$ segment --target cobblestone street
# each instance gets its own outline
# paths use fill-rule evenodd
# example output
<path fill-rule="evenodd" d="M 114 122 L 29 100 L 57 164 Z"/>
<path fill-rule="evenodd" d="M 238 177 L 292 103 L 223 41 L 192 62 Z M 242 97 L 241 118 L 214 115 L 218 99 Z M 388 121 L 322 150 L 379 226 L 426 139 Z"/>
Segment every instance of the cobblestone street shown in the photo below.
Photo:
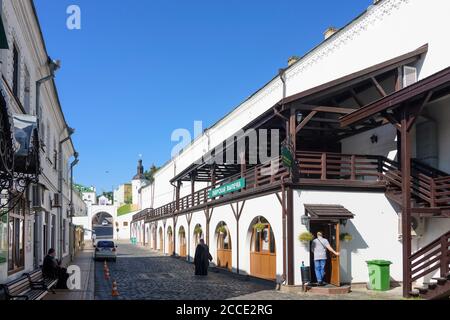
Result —
<path fill-rule="evenodd" d="M 179 300 L 184 299 L 191 300 L 226 299 L 254 293 L 264 290 L 272 290 L 275 286 L 270 282 L 254 280 L 246 281 L 242 277 L 224 272 L 217 273 L 211 270 L 206 278 L 194 276 L 194 265 L 181 260 L 165 256 L 148 249 L 126 243 L 119 243 L 117 263 L 108 262 L 112 279 L 117 281 L 120 296 L 116 299 L 164 300 L 168 299 Z M 111 299 L 111 281 L 104 280 L 103 262 L 98 261 L 95 266 L 95 298 L 100 300 Z"/>
<path fill-rule="evenodd" d="M 293 292 L 277 291 L 273 283 L 262 280 L 252 279 L 222 271 L 216 273 L 212 267 L 206 278 L 194 276 L 194 265 L 181 260 L 162 255 L 149 249 L 125 243 L 119 243 L 117 263 L 108 262 L 111 275 L 110 281 L 104 280 L 103 262 L 99 261 L 95 263 L 95 300 L 102 300 L 116 299 L 125 300 L 222 300 L 226 299 L 241 300 L 337 300 L 374 300 L 397 299 L 401 298 L 400 289 L 395 289 L 388 292 L 371 292 L 364 289 L 355 289 L 352 293 L 345 295 L 318 295 Z M 112 289 L 111 280 L 117 280 L 119 296 L 114 299 L 111 294 Z"/>

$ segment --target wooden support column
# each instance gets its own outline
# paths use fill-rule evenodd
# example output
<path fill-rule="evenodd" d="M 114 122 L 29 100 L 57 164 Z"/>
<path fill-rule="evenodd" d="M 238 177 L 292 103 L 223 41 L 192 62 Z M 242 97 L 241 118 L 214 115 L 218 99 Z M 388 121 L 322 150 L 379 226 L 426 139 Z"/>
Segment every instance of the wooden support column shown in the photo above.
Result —
<path fill-rule="evenodd" d="M 286 216 L 287 240 L 285 244 L 287 247 L 287 285 L 294 285 L 294 253 L 294 210 L 293 189 L 291 188 L 286 188 L 287 198 L 287 209 Z"/>
<path fill-rule="evenodd" d="M 209 244 L 210 236 L 209 238 L 210 222 L 211 218 L 214 208 L 208 208 L 204 209 L 204 210 L 206 221 L 206 230 L 205 241 L 209 248 L 210 242 Z"/>
<path fill-rule="evenodd" d="M 194 196 L 195 192 L 195 173 L 192 173 L 191 176 L 191 205 L 194 206 L 195 206 L 195 200 Z"/>
<path fill-rule="evenodd" d="M 401 161 L 402 183 L 402 231 L 403 253 L 403 293 L 404 297 L 409 297 L 412 289 L 410 261 L 411 251 L 411 136 L 408 130 L 408 125 L 409 115 L 406 107 L 404 107 L 401 114 Z"/>
<path fill-rule="evenodd" d="M 173 223 L 173 250 L 172 255 L 175 256 L 176 254 L 176 229 L 178 217 L 174 212 Z"/>
<path fill-rule="evenodd" d="M 289 133 L 291 141 L 292 151 L 295 158 L 296 150 L 296 135 L 297 131 L 296 116 L 296 109 L 292 107 L 290 115 L 289 128 Z"/>
<path fill-rule="evenodd" d="M 240 164 L 241 174 L 241 178 L 244 178 L 246 173 L 246 164 L 245 153 L 242 153 L 239 155 L 240 159 Z"/>
<path fill-rule="evenodd" d="M 176 204 L 175 208 L 176 206 L 176 211 L 179 211 L 180 209 L 180 203 L 179 205 L 180 199 L 180 193 L 181 185 L 181 181 L 177 181 L 176 192 Z"/>
<path fill-rule="evenodd" d="M 190 229 L 192 218 L 193 213 L 191 213 L 187 215 L 188 231 L 188 238 L 187 251 L 188 262 L 190 262 L 190 233 Z"/>
<path fill-rule="evenodd" d="M 216 185 L 216 174 L 215 165 L 212 165 L 211 170 L 211 185 L 213 189 Z"/>

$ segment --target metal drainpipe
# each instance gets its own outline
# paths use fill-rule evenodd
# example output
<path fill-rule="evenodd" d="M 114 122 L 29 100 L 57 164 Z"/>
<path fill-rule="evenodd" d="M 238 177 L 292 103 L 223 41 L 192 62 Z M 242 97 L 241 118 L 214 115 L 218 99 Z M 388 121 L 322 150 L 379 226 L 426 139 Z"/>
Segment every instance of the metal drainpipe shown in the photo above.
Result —
<path fill-rule="evenodd" d="M 79 162 L 78 158 L 78 154 L 76 151 L 74 154 L 75 159 L 71 162 L 70 167 L 70 202 L 69 206 L 70 212 L 70 225 L 74 224 L 73 223 L 73 177 L 73 169 L 78 163 Z M 73 256 L 74 252 L 70 252 L 69 253 L 71 257 L 71 260 L 73 260 Z M 68 247 L 73 251 L 72 248 L 72 246 Z"/>
<path fill-rule="evenodd" d="M 68 129 L 69 133 L 68 137 L 65 138 L 59 142 L 58 159 L 58 192 L 60 196 L 60 206 L 58 207 L 59 225 L 60 232 L 59 235 L 60 240 L 59 257 L 60 262 L 62 263 L 63 253 L 65 245 L 63 237 L 63 197 L 62 168 L 63 164 L 62 147 L 63 144 L 70 139 L 72 133 L 74 129 L 65 128 L 62 133 L 67 129 Z"/>

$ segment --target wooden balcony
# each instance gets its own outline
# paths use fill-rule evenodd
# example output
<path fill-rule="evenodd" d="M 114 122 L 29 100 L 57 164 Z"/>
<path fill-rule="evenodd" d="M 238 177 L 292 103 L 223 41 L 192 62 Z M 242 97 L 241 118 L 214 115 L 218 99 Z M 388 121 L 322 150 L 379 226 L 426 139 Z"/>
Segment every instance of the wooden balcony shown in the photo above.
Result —
<path fill-rule="evenodd" d="M 401 193 L 402 176 L 397 163 L 382 156 L 311 152 L 307 151 L 300 151 L 296 153 L 297 166 L 292 170 L 297 172 L 298 178 L 293 180 L 288 169 L 283 166 L 279 157 L 265 164 L 256 166 L 244 173 L 246 184 L 244 189 L 214 198 L 208 198 L 209 191 L 241 178 L 241 174 L 235 175 L 219 182 L 214 187 L 209 186 L 156 209 L 147 209 L 135 215 L 133 220 L 145 219 L 151 221 L 161 218 L 196 210 L 200 210 L 206 207 L 234 201 L 260 195 L 271 193 L 280 189 L 282 184 L 288 184 L 295 188 L 359 189 L 384 190 L 388 187 Z M 413 161 L 412 180 L 412 194 L 421 208 L 436 209 L 441 214 L 443 210 L 450 208 L 450 176 L 443 172 Z"/>
<path fill-rule="evenodd" d="M 308 186 L 340 188 L 385 188 L 385 183 L 382 172 L 383 164 L 382 158 L 378 156 L 351 155 L 332 153 L 304 152 L 297 152 L 296 157 L 298 165 L 296 169 L 299 174 L 298 182 L 293 183 L 288 169 L 283 166 L 280 158 L 273 159 L 268 163 L 256 166 L 251 169 L 245 171 L 244 176 L 246 183 L 245 189 L 212 199 L 208 197 L 209 191 L 241 178 L 241 174 L 236 175 L 219 182 L 215 187 L 210 186 L 197 191 L 156 209 L 147 209 L 135 215 L 133 220 L 156 220 L 160 218 L 195 210 L 200 210 L 205 207 L 257 195 L 272 192 L 279 189 L 282 184 L 290 184 L 295 187 Z"/>

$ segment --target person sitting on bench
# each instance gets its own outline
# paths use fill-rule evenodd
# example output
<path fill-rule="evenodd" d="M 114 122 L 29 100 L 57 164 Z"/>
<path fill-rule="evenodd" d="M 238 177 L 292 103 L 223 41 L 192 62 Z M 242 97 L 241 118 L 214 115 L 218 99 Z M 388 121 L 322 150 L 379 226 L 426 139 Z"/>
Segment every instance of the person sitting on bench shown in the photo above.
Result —
<path fill-rule="evenodd" d="M 42 271 L 44 278 L 51 279 L 58 279 L 58 282 L 56 286 L 57 289 L 67 289 L 67 280 L 69 276 L 66 269 L 61 267 L 61 262 L 55 258 L 56 254 L 56 249 L 50 248 L 47 255 L 44 259 Z"/>
<path fill-rule="evenodd" d="M 43 264 L 42 271 L 44 278 L 51 279 L 58 279 L 59 271 L 59 263 L 55 257 L 56 253 L 55 249 L 51 248 L 50 250 L 49 248 L 48 254 L 45 256 Z"/>

